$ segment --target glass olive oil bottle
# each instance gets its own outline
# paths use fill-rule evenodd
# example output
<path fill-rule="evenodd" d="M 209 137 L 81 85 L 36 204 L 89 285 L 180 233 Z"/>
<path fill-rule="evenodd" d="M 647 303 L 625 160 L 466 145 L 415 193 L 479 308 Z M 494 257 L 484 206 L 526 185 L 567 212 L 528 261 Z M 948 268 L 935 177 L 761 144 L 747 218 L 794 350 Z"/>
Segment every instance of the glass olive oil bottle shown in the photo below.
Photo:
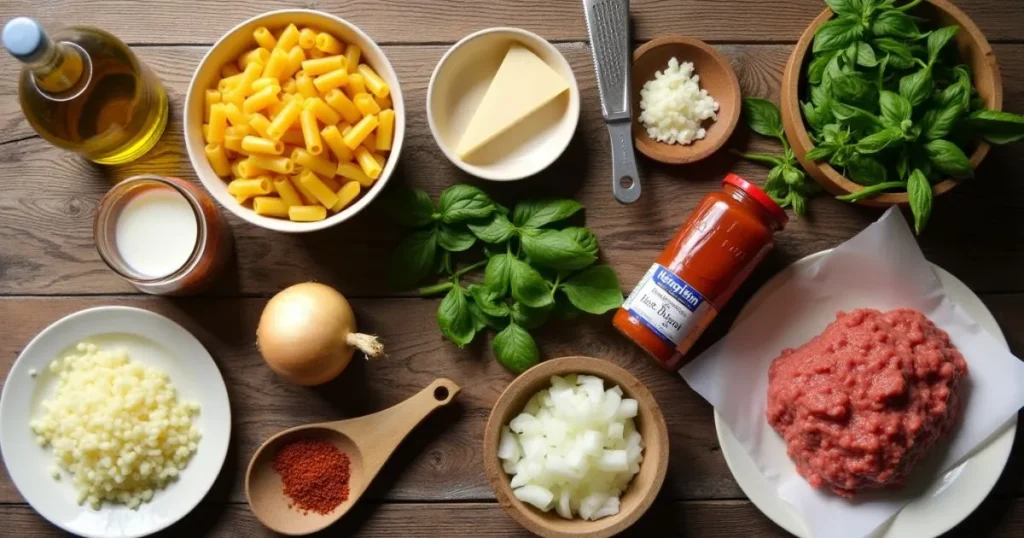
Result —
<path fill-rule="evenodd" d="M 125 163 L 139 158 L 153 147 L 164 131 L 168 116 L 168 98 L 160 82 L 138 59 L 128 46 L 110 33 L 92 27 L 68 27 L 49 37 L 38 21 L 20 16 L 8 22 L 3 29 L 2 42 L 10 54 L 24 64 L 19 81 L 19 98 L 22 109 L 29 123 L 41 137 L 58 147 L 80 153 L 92 161 L 103 164 Z"/>

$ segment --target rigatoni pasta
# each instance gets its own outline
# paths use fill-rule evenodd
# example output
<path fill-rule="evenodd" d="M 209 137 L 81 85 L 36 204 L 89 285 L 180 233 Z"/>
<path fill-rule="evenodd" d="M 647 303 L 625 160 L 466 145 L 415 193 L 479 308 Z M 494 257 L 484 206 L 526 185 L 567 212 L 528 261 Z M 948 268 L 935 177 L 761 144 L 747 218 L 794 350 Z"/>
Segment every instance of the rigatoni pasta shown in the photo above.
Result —
<path fill-rule="evenodd" d="M 221 79 L 204 93 L 203 128 L 206 156 L 215 173 L 226 180 L 229 194 L 261 216 L 307 222 L 320 220 L 349 206 L 381 176 L 393 144 L 396 120 L 388 85 L 372 67 L 362 62 L 361 49 L 319 29 L 289 25 L 283 29 L 257 28 L 252 33 L 252 45 L 220 69 Z"/>

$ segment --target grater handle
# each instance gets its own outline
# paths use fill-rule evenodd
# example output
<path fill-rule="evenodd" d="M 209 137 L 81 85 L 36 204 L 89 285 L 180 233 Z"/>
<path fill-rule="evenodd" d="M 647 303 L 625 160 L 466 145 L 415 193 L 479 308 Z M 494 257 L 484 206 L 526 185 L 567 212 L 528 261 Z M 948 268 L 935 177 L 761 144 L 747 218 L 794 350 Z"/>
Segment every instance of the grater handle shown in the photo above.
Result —
<path fill-rule="evenodd" d="M 638 200 L 641 194 L 640 178 L 637 169 L 633 144 L 631 120 L 627 119 L 607 122 L 611 145 L 613 184 L 613 194 L 617 201 L 624 204 L 630 204 Z M 623 187 L 624 182 L 628 185 Z"/>

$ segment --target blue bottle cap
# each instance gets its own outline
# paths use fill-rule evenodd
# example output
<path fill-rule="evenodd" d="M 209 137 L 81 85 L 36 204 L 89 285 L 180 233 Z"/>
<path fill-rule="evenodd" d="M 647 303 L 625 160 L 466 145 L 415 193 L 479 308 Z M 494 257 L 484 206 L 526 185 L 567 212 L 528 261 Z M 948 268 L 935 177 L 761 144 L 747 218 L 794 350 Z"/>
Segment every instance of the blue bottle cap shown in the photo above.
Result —
<path fill-rule="evenodd" d="M 46 35 L 45 31 L 36 20 L 26 17 L 18 17 L 11 20 L 4 26 L 2 34 L 2 43 L 11 55 L 22 61 L 31 61 L 35 59 L 43 52 Z"/>

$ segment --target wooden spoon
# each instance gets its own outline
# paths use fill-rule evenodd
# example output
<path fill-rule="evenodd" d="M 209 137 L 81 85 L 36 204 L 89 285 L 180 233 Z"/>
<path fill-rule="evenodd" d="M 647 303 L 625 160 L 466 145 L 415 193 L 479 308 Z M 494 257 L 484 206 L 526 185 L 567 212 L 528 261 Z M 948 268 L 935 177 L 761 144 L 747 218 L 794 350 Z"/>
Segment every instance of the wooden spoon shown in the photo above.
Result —
<path fill-rule="evenodd" d="M 305 425 L 286 430 L 270 438 L 254 454 L 246 471 L 245 490 L 250 509 L 262 523 L 272 530 L 287 535 L 306 535 L 323 529 L 344 516 L 359 499 L 396 448 L 418 424 L 437 408 L 449 404 L 460 390 L 459 386 L 449 379 L 440 378 L 408 400 L 380 412 L 355 419 Z M 311 511 L 305 514 L 298 509 L 290 508 L 291 500 L 284 495 L 281 477 L 273 468 L 273 458 L 279 447 L 300 437 L 326 440 L 332 443 L 350 458 L 349 498 L 328 514 L 322 515 Z"/>

